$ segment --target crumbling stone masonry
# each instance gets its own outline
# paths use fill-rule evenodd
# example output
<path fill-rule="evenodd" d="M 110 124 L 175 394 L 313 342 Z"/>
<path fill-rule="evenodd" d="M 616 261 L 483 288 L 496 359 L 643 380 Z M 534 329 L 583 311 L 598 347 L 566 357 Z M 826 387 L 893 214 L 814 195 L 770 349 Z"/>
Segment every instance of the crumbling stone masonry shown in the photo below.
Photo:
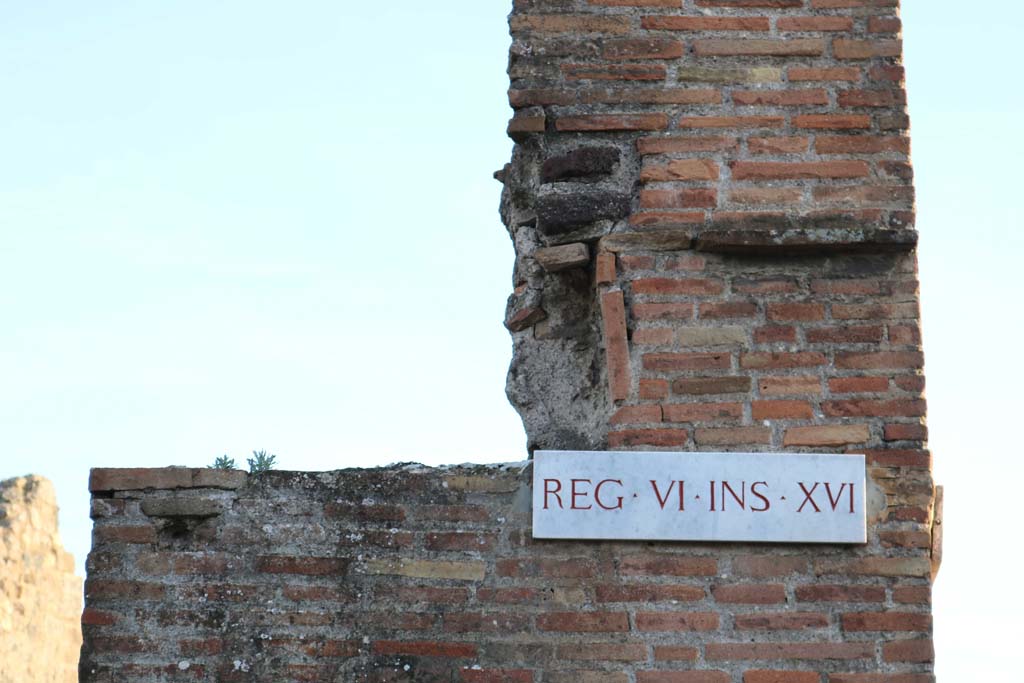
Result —
<path fill-rule="evenodd" d="M 87 583 L 82 681 L 284 681 L 498 683 L 933 683 L 930 592 L 941 549 L 941 518 L 927 445 L 913 206 L 897 0 L 514 0 L 510 62 L 513 158 L 501 172 L 501 214 L 515 245 L 514 291 L 505 317 L 515 348 L 506 391 L 524 419 L 529 448 L 570 449 L 851 452 L 867 454 L 869 483 L 868 543 L 862 546 L 752 544 L 534 541 L 530 531 L 530 464 L 432 469 L 415 466 L 319 473 L 245 473 L 182 469 L 94 471 L 91 480 L 95 529 Z"/>
<path fill-rule="evenodd" d="M 71 683 L 77 680 L 77 662 L 82 639 L 79 617 L 82 607 L 82 581 L 74 573 L 74 559 L 63 547 L 59 538 L 56 500 L 53 485 L 42 477 L 29 476 L 0 481 L 0 683 Z"/>

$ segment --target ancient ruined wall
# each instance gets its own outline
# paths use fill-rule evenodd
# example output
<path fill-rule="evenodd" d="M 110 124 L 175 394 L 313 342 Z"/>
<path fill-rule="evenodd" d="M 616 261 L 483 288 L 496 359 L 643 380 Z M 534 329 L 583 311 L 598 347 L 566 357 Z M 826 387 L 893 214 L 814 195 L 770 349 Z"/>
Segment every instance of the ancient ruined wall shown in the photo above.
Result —
<path fill-rule="evenodd" d="M 82 581 L 74 573 L 73 557 L 64 550 L 59 537 L 56 498 L 52 483 L 36 475 L 0 481 L 0 683 L 71 683 L 77 680 L 77 664 L 82 637 L 79 622 L 82 606 Z"/>
<path fill-rule="evenodd" d="M 319 473 L 273 472 L 257 476 L 201 470 L 94 470 L 91 481 L 95 524 L 84 615 L 83 682 L 239 681 L 551 683 L 929 683 L 932 658 L 928 534 L 909 522 L 872 527 L 868 548 L 734 544 L 543 542 L 530 539 L 530 464 L 432 469 L 415 466 Z M 898 519 L 924 510 L 889 506 L 875 495 L 872 518 Z"/>
<path fill-rule="evenodd" d="M 510 59 L 513 159 L 503 171 L 502 217 L 516 245 L 515 287 L 505 323 L 513 333 L 515 353 L 508 384 L 508 395 L 523 417 L 531 448 L 601 448 L 627 437 L 608 436 L 609 422 L 678 425 L 675 435 L 628 436 L 634 445 L 712 446 L 691 439 L 699 421 L 680 409 L 616 411 L 651 399 L 657 382 L 699 373 L 726 374 L 737 371 L 753 379 L 809 367 L 823 381 L 798 396 L 829 399 L 828 379 L 857 370 L 919 374 L 913 223 L 913 193 L 896 0 L 518 0 L 510 20 L 513 42 Z M 749 403 L 778 395 L 741 383 L 728 393 L 732 408 L 714 416 L 718 424 L 739 427 L 763 426 Z M 791 414 L 778 404 L 766 416 L 806 424 L 839 423 L 839 415 L 805 402 Z M 897 350 L 901 353 L 875 357 L 870 367 L 845 366 L 834 354 Z M 738 439 L 716 437 L 714 445 L 781 444 L 778 427 L 771 442 L 757 429 Z M 849 253 L 905 253 L 865 265 Z M 693 392 L 659 393 L 675 402 L 692 400 Z M 829 253 L 829 261 L 795 258 L 804 253 Z M 923 413 L 919 407 L 893 416 L 914 419 Z M 856 392 L 889 395 L 876 385 Z M 670 359 L 651 350 L 690 354 Z M 771 360 L 757 359 L 765 353 L 792 354 Z M 921 388 L 891 387 L 914 395 Z"/>
<path fill-rule="evenodd" d="M 515 345 L 507 390 L 526 427 L 530 448 L 866 453 L 869 487 L 867 544 L 837 545 L 535 541 L 530 537 L 530 463 L 502 468 L 400 468 L 258 475 L 207 470 L 95 470 L 91 481 L 95 530 L 87 583 L 82 681 L 315 681 L 489 683 L 931 683 L 932 671 L 930 588 L 939 553 L 940 527 L 927 446 L 911 179 L 896 0 L 516 0 L 510 21 L 513 160 L 502 170 L 502 216 L 515 244 L 514 290 L 505 319 Z"/>

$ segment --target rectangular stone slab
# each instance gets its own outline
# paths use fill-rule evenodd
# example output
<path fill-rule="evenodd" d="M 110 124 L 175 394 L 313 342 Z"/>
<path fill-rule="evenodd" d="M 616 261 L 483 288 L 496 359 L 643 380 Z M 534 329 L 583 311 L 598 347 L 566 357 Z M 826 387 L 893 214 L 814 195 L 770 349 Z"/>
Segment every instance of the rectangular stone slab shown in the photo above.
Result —
<path fill-rule="evenodd" d="M 865 456 L 849 454 L 620 452 L 536 451 L 533 460 L 533 538 L 545 539 L 760 542 L 866 544 L 865 481 Z"/>

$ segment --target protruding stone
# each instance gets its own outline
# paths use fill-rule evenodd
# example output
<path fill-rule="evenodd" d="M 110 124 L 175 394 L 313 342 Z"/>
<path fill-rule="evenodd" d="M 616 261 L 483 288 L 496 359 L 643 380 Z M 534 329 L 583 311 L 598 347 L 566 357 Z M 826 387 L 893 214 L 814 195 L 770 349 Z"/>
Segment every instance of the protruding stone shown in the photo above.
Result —
<path fill-rule="evenodd" d="M 596 190 L 586 190 L 572 193 L 551 193 L 538 198 L 536 205 L 539 231 L 547 236 L 556 236 L 601 220 L 613 220 L 620 219 L 628 215 L 631 209 L 631 197 L 627 193 Z"/>
<path fill-rule="evenodd" d="M 588 265 L 590 261 L 589 248 L 583 243 L 572 243 L 552 247 L 540 248 L 534 253 L 534 257 L 547 272 L 556 272 L 582 266 Z"/>
<path fill-rule="evenodd" d="M 157 498 L 147 499 L 142 502 L 141 507 L 143 513 L 151 517 L 176 518 L 186 517 L 195 518 L 204 518 L 217 516 L 223 512 L 225 506 L 223 501 L 192 496 L 182 497 Z"/>
<path fill-rule="evenodd" d="M 550 158 L 543 163 L 541 171 L 541 183 L 569 182 L 596 182 L 612 173 L 620 158 L 620 150 L 614 147 L 590 147 L 575 150 L 567 154 Z"/>
<path fill-rule="evenodd" d="M 509 318 L 505 322 L 506 327 L 512 332 L 518 332 L 533 326 L 538 322 L 546 318 L 546 314 L 544 310 L 538 307 L 527 307 L 517 311 Z"/>

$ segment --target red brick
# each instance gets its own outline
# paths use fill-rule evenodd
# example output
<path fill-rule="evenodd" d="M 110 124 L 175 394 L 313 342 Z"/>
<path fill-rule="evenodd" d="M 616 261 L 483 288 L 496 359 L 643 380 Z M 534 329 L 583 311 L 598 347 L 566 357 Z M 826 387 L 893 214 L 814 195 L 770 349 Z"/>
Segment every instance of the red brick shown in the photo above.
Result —
<path fill-rule="evenodd" d="M 583 104 L 653 104 L 676 105 L 719 104 L 722 100 L 721 91 L 709 89 L 671 88 L 659 83 L 657 87 L 598 87 L 580 88 L 577 92 L 579 102 Z"/>
<path fill-rule="evenodd" d="M 556 129 L 560 131 L 635 131 L 639 130 L 650 131 L 667 129 L 669 123 L 667 115 L 659 113 L 649 114 L 600 114 L 559 117 L 555 123 Z"/>
<path fill-rule="evenodd" d="M 509 19 L 512 33 L 532 31 L 540 33 L 605 33 L 614 34 L 627 33 L 633 30 L 632 22 L 628 16 L 605 16 L 566 14 L 516 14 Z"/>
<path fill-rule="evenodd" d="M 616 39 L 608 40 L 604 42 L 602 55 L 606 59 L 671 59 L 682 57 L 684 48 L 682 41 L 651 36 L 653 37 Z"/>
<path fill-rule="evenodd" d="M 829 388 L 832 393 L 878 393 L 888 391 L 889 385 L 889 379 L 886 377 L 848 377 L 844 378 L 833 378 L 829 379 Z"/>
<path fill-rule="evenodd" d="M 798 154 L 807 152 L 810 139 L 806 137 L 777 136 L 775 137 L 750 137 L 747 142 L 750 154 Z"/>
<path fill-rule="evenodd" d="M 719 169 L 716 161 L 705 159 L 681 159 L 670 161 L 666 164 L 656 165 L 646 165 L 641 171 L 641 180 L 646 182 L 657 181 L 692 180 L 717 180 L 719 176 Z"/>
<path fill-rule="evenodd" d="M 738 129 L 753 128 L 782 128 L 785 124 L 785 117 L 779 116 L 692 116 L 680 118 L 677 128 L 681 129 L 692 128 L 696 129 L 711 128 Z"/>
<path fill-rule="evenodd" d="M 796 336 L 796 328 L 791 326 L 783 326 L 775 325 L 755 328 L 754 333 L 754 341 L 759 344 L 782 343 L 794 343 L 797 341 Z"/>
<path fill-rule="evenodd" d="M 766 305 L 766 316 L 769 320 L 780 321 L 818 321 L 824 319 L 824 305 L 819 303 L 807 303 L 777 302 Z"/>
<path fill-rule="evenodd" d="M 629 356 L 625 317 L 625 307 L 623 293 L 619 290 L 602 294 L 601 302 L 605 347 L 605 357 L 608 370 L 608 376 L 610 395 L 613 400 L 624 400 L 630 395 L 632 382 L 629 361 Z"/>
<path fill-rule="evenodd" d="M 841 620 L 843 630 L 847 632 L 876 631 L 928 631 L 931 626 L 931 616 L 927 614 L 885 611 L 887 612 L 864 612 L 843 614 Z"/>
<path fill-rule="evenodd" d="M 507 577 L 581 578 L 593 578 L 597 572 L 592 560 L 585 558 L 537 558 L 519 560 L 513 559 L 497 560 L 495 567 L 498 576 Z"/>
<path fill-rule="evenodd" d="M 566 80 L 664 80 L 666 76 L 666 68 L 661 65 L 626 64 L 608 64 L 604 65 L 582 64 L 562 64 L 561 70 Z"/>
<path fill-rule="evenodd" d="M 715 630 L 719 628 L 719 614 L 712 612 L 636 612 L 636 629 L 641 632 L 692 631 L 704 631 Z"/>
<path fill-rule="evenodd" d="M 484 669 L 462 668 L 459 673 L 461 683 L 533 683 L 534 679 L 532 671 L 523 669 Z"/>
<path fill-rule="evenodd" d="M 641 602 L 645 603 L 668 602 L 689 602 L 702 600 L 706 596 L 703 587 L 684 585 L 634 585 L 599 585 L 595 587 L 595 597 L 597 602 L 608 603 Z"/>
<path fill-rule="evenodd" d="M 348 559 L 340 557 L 292 557 L 288 555 L 262 555 L 256 559 L 256 570 L 262 573 L 289 573 L 302 574 L 308 577 L 336 577 L 345 573 L 348 569 Z"/>
<path fill-rule="evenodd" d="M 764 555 L 751 555 L 734 557 L 731 564 L 733 572 L 737 575 L 761 578 L 786 576 L 792 574 L 805 572 L 809 566 L 806 557 L 796 556 Z"/>
<path fill-rule="evenodd" d="M 819 672 L 805 671 L 781 670 L 747 670 L 743 676 L 743 683 L 820 683 L 820 676 Z"/>
<path fill-rule="evenodd" d="M 868 164 L 862 161 L 800 162 L 763 162 L 737 161 L 731 163 L 732 177 L 736 180 L 812 179 L 855 178 L 868 176 L 870 172 Z"/>
<path fill-rule="evenodd" d="M 875 154 L 886 152 L 909 153 L 909 138 L 900 136 L 882 136 L 864 135 L 862 136 L 818 136 L 815 140 L 815 150 L 820 154 Z"/>
<path fill-rule="evenodd" d="M 852 17 L 830 16 L 801 16 L 797 17 L 780 17 L 777 22 L 777 28 L 781 31 L 806 32 L 818 32 L 851 31 L 853 27 L 853 21 Z"/>
<path fill-rule="evenodd" d="M 886 400 L 864 399 L 826 401 L 822 403 L 822 409 L 825 415 L 833 417 L 882 417 L 903 416 L 912 417 L 925 415 L 926 402 L 921 399 L 896 399 Z"/>
<path fill-rule="evenodd" d="M 685 404 L 670 404 L 662 406 L 666 422 L 694 422 L 713 421 L 727 419 L 738 419 L 742 417 L 743 407 L 741 403 L 689 403 Z"/>
<path fill-rule="evenodd" d="M 116 624 L 118 620 L 118 615 L 114 613 L 104 611 L 89 607 L 86 607 L 83 611 L 81 617 L 81 624 L 84 626 L 103 626 Z"/>
<path fill-rule="evenodd" d="M 822 394 L 820 377 L 812 376 L 791 376 L 789 377 L 769 377 L 761 378 L 758 383 L 760 393 L 764 396 L 773 395 L 818 395 Z"/>
<path fill-rule="evenodd" d="M 634 429 L 628 430 L 613 431 L 608 434 L 608 443 L 611 448 L 638 446 L 673 447 L 685 446 L 688 440 L 689 434 L 686 429 Z"/>
<path fill-rule="evenodd" d="M 703 210 L 697 211 L 646 211 L 634 213 L 628 218 L 631 226 L 639 227 L 662 228 L 698 224 L 703 224 L 706 220 L 706 216 Z"/>
<path fill-rule="evenodd" d="M 879 541 L 882 546 L 888 548 L 892 547 L 926 549 L 931 547 L 931 534 L 926 531 L 879 531 Z"/>
<path fill-rule="evenodd" d="M 674 137 L 647 137 L 637 140 L 638 151 L 643 155 L 679 153 L 721 151 L 737 148 L 738 144 L 737 138 L 717 136 L 685 137 L 678 136 Z"/>
<path fill-rule="evenodd" d="M 728 446 L 746 444 L 769 444 L 771 439 L 771 430 L 764 427 L 735 427 L 733 428 L 700 428 L 695 431 L 695 441 L 700 445 L 721 445 Z"/>
<path fill-rule="evenodd" d="M 807 329 L 806 334 L 808 343 L 845 344 L 851 344 L 866 343 L 877 344 L 882 341 L 884 331 L 882 326 L 839 326 Z"/>
<path fill-rule="evenodd" d="M 878 57 L 900 57 L 902 53 L 902 40 L 862 40 L 836 39 L 833 43 L 833 53 L 837 59 L 850 59 L 854 60 L 867 59 Z"/>
<path fill-rule="evenodd" d="M 625 406 L 618 409 L 609 420 L 609 424 L 615 425 L 624 424 L 641 424 L 658 422 L 662 422 L 662 410 L 660 406 L 656 405 L 642 405 L 640 406 Z"/>
<path fill-rule="evenodd" d="M 448 632 L 469 633 L 501 633 L 520 632 L 529 628 L 530 616 L 525 614 L 515 614 L 507 612 L 481 612 L 447 613 L 443 614 L 443 622 L 444 630 Z"/>
<path fill-rule="evenodd" d="M 885 587 L 877 586 L 849 585 L 828 585 L 816 584 L 814 585 L 797 586 L 795 590 L 796 600 L 803 602 L 840 602 L 863 603 L 881 603 L 885 601 Z"/>
<path fill-rule="evenodd" d="M 885 89 L 887 90 L 847 90 L 839 93 L 837 99 L 839 106 L 852 108 L 857 107 L 892 108 L 901 106 L 906 103 L 906 94 L 901 90 Z"/>
<path fill-rule="evenodd" d="M 714 576 L 717 572 L 717 560 L 711 557 L 692 557 L 663 554 L 664 555 L 628 555 L 621 558 L 619 569 L 619 573 L 624 576 Z"/>
<path fill-rule="evenodd" d="M 782 584 L 735 584 L 731 585 L 721 585 L 713 587 L 712 592 L 714 599 L 720 603 L 765 604 L 773 604 L 782 603 L 786 601 L 785 588 Z"/>
<path fill-rule="evenodd" d="M 781 400 L 765 401 L 752 401 L 752 418 L 758 421 L 762 420 L 783 419 L 811 419 L 813 415 L 812 405 L 805 401 Z"/>
<path fill-rule="evenodd" d="M 476 551 L 487 551 L 492 550 L 497 539 L 496 534 L 490 533 L 466 532 L 435 532 L 427 534 L 425 544 L 426 550 L 434 550 L 449 551 L 453 550 Z"/>
<path fill-rule="evenodd" d="M 858 642 L 840 643 L 822 642 L 774 643 L 737 643 L 723 644 L 709 643 L 706 647 L 706 659 L 710 661 L 733 660 L 780 660 L 784 659 L 807 660 L 853 660 L 874 658 L 874 642 Z"/>
<path fill-rule="evenodd" d="M 640 208 L 678 208 L 713 207 L 717 206 L 717 191 L 713 189 L 679 189 L 675 190 L 642 190 L 640 194 Z"/>
<path fill-rule="evenodd" d="M 856 81 L 860 79 L 861 73 L 859 69 L 851 67 L 827 68 L 814 68 L 792 67 L 788 71 L 788 78 L 790 82 L 811 81 L 815 82 L 830 81 Z"/>
<path fill-rule="evenodd" d="M 819 89 L 804 89 L 802 90 L 758 90 L 734 91 L 731 96 L 735 105 L 743 106 L 820 106 L 829 104 L 829 99 L 825 90 Z"/>
<path fill-rule="evenodd" d="M 891 641 L 883 644 L 883 661 L 888 662 L 930 663 L 934 661 L 934 647 L 931 639 Z"/>
<path fill-rule="evenodd" d="M 910 369 L 923 367 L 923 354 L 919 352 L 902 352 L 836 353 L 835 366 L 841 369 Z"/>
<path fill-rule="evenodd" d="M 637 683 L 729 683 L 732 679 L 730 675 L 724 671 L 710 670 L 691 670 L 689 671 L 642 671 L 637 673 Z"/>
<path fill-rule="evenodd" d="M 710 31 L 770 31 L 770 23 L 768 17 L 716 17 L 694 16 L 643 16 L 641 20 L 641 28 L 655 30 L 669 30 L 699 32 Z M 676 0 L 672 6 L 678 8 L 680 3 Z"/>
<path fill-rule="evenodd" d="M 870 440 L 870 431 L 868 425 L 816 425 L 814 426 L 790 427 L 786 429 L 783 441 L 783 446 L 806 446 L 815 447 L 865 443 Z"/>
<path fill-rule="evenodd" d="M 757 305 L 753 303 L 739 302 L 726 302 L 724 303 L 701 303 L 699 307 L 699 318 L 706 319 L 746 318 L 755 316 L 758 312 Z"/>
<path fill-rule="evenodd" d="M 668 380 L 658 379 L 641 379 L 639 387 L 640 394 L 640 398 L 646 400 L 658 400 L 667 397 L 669 388 Z"/>
<path fill-rule="evenodd" d="M 629 622 L 628 615 L 623 612 L 557 612 L 538 614 L 536 621 L 538 630 L 543 631 L 578 632 L 624 632 L 629 630 Z"/>
<path fill-rule="evenodd" d="M 700 651 L 697 648 L 688 646 L 668 645 L 654 645 L 654 657 L 656 661 L 681 661 L 696 662 Z"/>
<path fill-rule="evenodd" d="M 741 368 L 752 369 L 783 369 L 805 367 L 813 367 L 825 365 L 827 361 L 823 354 L 815 352 L 758 352 L 741 354 L 740 361 Z"/>
<path fill-rule="evenodd" d="M 96 526 L 94 533 L 97 543 L 151 544 L 156 542 L 156 528 L 150 524 L 142 526 Z"/>
<path fill-rule="evenodd" d="M 888 441 L 928 441 L 928 427 L 920 423 L 906 424 L 898 424 L 886 425 L 884 438 Z"/>
<path fill-rule="evenodd" d="M 699 296 L 720 294 L 724 289 L 724 284 L 721 280 L 688 278 L 684 279 L 660 278 L 647 278 L 633 281 L 631 286 L 633 294 L 640 295 L 692 295 Z"/>
<path fill-rule="evenodd" d="M 372 653 L 379 655 L 400 655 L 433 657 L 466 658 L 476 657 L 478 650 L 476 645 L 468 643 L 429 641 L 412 641 L 381 640 L 372 642 Z"/>
<path fill-rule="evenodd" d="M 777 612 L 773 613 L 759 612 L 752 614 L 738 614 L 734 617 L 735 629 L 740 630 L 800 630 L 826 628 L 831 624 L 827 614 L 811 612 Z"/>
<path fill-rule="evenodd" d="M 641 643 L 589 643 L 584 642 L 560 644 L 555 651 L 555 659 L 560 660 L 595 661 L 645 661 L 647 657 L 647 646 Z"/>
<path fill-rule="evenodd" d="M 693 42 L 693 48 L 696 55 L 701 56 L 819 56 L 823 54 L 825 49 L 825 41 L 821 39 L 802 39 L 792 38 L 783 40 L 757 39 L 698 39 Z"/>
<path fill-rule="evenodd" d="M 901 586 L 893 589 L 893 601 L 900 604 L 917 604 L 926 605 L 931 603 L 931 586 Z"/>
<path fill-rule="evenodd" d="M 729 369 L 730 363 L 730 353 L 649 353 L 643 355 L 642 360 L 643 368 L 647 370 L 672 372 L 693 370 L 716 369 Z"/>
<path fill-rule="evenodd" d="M 805 114 L 794 117 L 793 124 L 796 128 L 817 129 L 868 129 L 871 124 L 870 116 L 861 114 Z"/>
<path fill-rule="evenodd" d="M 616 269 L 615 254 L 610 252 L 601 252 L 596 256 L 595 279 L 596 284 L 601 285 L 613 284 L 617 280 Z"/>
<path fill-rule="evenodd" d="M 829 683 L 935 683 L 935 679 L 934 675 L 925 673 L 917 674 L 854 674 L 830 673 L 828 679 Z"/>
<path fill-rule="evenodd" d="M 641 320 L 670 320 L 689 319 L 693 317 L 694 307 L 692 303 L 637 303 L 632 306 L 632 313 L 635 318 Z"/>

